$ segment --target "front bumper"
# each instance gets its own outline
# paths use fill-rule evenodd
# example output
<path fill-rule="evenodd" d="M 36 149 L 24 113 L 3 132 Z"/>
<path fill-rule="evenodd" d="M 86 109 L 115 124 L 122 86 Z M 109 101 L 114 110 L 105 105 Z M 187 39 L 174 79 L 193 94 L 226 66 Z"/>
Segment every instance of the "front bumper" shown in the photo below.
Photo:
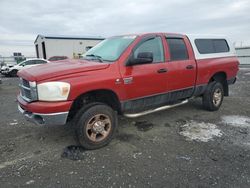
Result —
<path fill-rule="evenodd" d="M 66 124 L 70 108 L 71 108 L 72 102 L 73 101 L 53 102 L 40 102 L 40 101 L 28 103 L 29 102 L 24 101 L 20 95 L 17 96 L 18 104 L 18 108 L 20 112 L 24 115 L 26 119 L 36 124 L 41 125 L 62 125 Z"/>
<path fill-rule="evenodd" d="M 6 75 L 7 75 L 11 72 L 8 70 L 1 70 L 1 74 Z"/>
<path fill-rule="evenodd" d="M 38 125 L 62 125 L 66 124 L 68 115 L 69 112 L 65 112 L 51 113 L 46 114 L 40 113 L 35 113 L 29 112 L 25 110 L 19 105 L 18 104 L 18 109 L 24 116 L 27 120 L 34 123 Z"/>

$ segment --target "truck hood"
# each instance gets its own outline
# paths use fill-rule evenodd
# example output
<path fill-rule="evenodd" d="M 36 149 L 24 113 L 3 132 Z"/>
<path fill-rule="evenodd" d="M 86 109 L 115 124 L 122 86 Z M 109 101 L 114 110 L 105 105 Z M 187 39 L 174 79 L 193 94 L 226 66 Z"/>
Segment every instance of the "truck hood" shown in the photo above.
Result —
<path fill-rule="evenodd" d="M 30 81 L 40 81 L 56 77 L 79 73 L 84 72 L 98 70 L 104 69 L 109 67 L 109 64 L 105 63 L 101 63 L 92 61 L 82 60 L 70 60 L 66 59 L 68 60 L 56 61 L 58 62 L 52 62 L 45 64 L 28 68 L 18 71 L 18 76 Z"/>

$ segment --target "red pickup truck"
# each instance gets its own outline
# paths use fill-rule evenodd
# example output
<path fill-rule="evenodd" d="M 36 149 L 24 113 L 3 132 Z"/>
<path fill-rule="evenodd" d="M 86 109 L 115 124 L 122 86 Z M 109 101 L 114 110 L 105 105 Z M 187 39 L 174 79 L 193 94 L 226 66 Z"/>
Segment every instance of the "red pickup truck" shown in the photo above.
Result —
<path fill-rule="evenodd" d="M 186 103 L 191 98 L 202 97 L 205 109 L 212 111 L 218 110 L 222 103 L 223 97 L 229 95 L 228 85 L 235 83 L 239 63 L 236 57 L 234 47 L 226 38 L 219 36 L 186 35 L 165 33 L 149 33 L 147 34 L 115 36 L 103 41 L 91 49 L 78 60 L 63 60 L 57 63 L 53 63 L 25 69 L 18 72 L 20 79 L 20 92 L 18 96 L 19 110 L 28 119 L 40 125 L 62 125 L 70 122 L 76 130 L 78 140 L 82 146 L 88 149 L 94 149 L 99 148 L 109 143 L 114 135 L 118 123 L 117 114 L 123 115 L 127 117 L 136 117 Z"/>

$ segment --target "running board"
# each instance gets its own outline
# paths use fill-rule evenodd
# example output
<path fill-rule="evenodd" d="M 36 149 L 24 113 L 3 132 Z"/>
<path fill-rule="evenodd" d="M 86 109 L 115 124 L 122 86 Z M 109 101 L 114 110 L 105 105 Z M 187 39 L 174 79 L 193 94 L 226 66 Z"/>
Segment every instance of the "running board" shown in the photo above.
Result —
<path fill-rule="evenodd" d="M 163 106 L 155 109 L 149 110 L 143 112 L 132 114 L 124 114 L 125 117 L 131 118 L 135 118 L 141 116 L 142 116 L 156 112 L 164 110 L 175 107 L 185 104 L 189 101 L 187 100 L 185 100 L 179 103 L 175 103 L 177 104 Z"/>

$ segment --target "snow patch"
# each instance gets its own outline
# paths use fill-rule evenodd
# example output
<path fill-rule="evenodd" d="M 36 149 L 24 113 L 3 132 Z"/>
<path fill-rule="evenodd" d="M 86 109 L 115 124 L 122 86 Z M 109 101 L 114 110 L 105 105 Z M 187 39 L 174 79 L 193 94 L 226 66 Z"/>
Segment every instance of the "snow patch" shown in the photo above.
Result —
<path fill-rule="evenodd" d="M 14 119 L 13 122 L 10 123 L 10 125 L 17 125 L 18 123 L 16 119 Z"/>
<path fill-rule="evenodd" d="M 180 127 L 181 128 L 180 135 L 184 136 L 188 140 L 192 140 L 204 142 L 207 142 L 215 137 L 221 137 L 222 135 L 221 129 L 220 131 L 215 124 L 208 123 L 202 122 L 201 123 L 193 121 L 190 121 Z"/>
<path fill-rule="evenodd" d="M 28 185 L 33 184 L 35 181 L 34 180 L 30 180 L 25 183 Z"/>
<path fill-rule="evenodd" d="M 246 116 L 233 115 L 231 116 L 223 116 L 221 117 L 222 121 L 222 123 L 233 126 L 238 127 L 249 127 L 250 129 L 250 118 Z"/>

